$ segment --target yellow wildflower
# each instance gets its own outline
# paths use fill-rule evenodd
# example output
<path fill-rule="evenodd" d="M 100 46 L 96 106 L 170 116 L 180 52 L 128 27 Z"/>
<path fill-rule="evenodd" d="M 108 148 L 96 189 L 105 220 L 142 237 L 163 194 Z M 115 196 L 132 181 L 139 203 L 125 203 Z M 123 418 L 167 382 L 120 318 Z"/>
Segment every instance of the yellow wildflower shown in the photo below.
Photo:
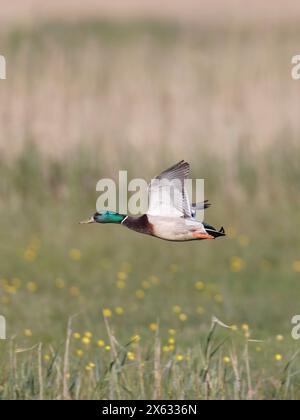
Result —
<path fill-rule="evenodd" d="M 149 329 L 152 331 L 156 331 L 158 328 L 158 327 L 157 323 L 150 323 L 149 325 Z"/>
<path fill-rule="evenodd" d="M 26 261 L 29 262 L 34 262 L 37 256 L 36 250 L 30 247 L 26 249 L 23 256 Z"/>
<path fill-rule="evenodd" d="M 145 280 L 142 282 L 142 287 L 147 290 L 148 289 L 152 286 L 151 285 L 149 281 Z"/>
<path fill-rule="evenodd" d="M 203 315 L 205 313 L 205 309 L 201 306 L 197 306 L 196 311 L 197 314 L 199 315 Z"/>
<path fill-rule="evenodd" d="M 128 353 L 127 351 L 127 358 L 131 361 L 135 360 L 135 354 L 134 353 L 129 351 Z"/>
<path fill-rule="evenodd" d="M 76 352 L 76 354 L 78 357 L 82 357 L 84 353 L 83 350 L 79 349 L 77 349 Z"/>
<path fill-rule="evenodd" d="M 276 336 L 276 340 L 280 342 L 284 340 L 284 336 L 280 334 Z"/>
<path fill-rule="evenodd" d="M 73 287 L 70 287 L 69 291 L 70 295 L 74 297 L 78 297 L 80 295 L 80 291 L 78 287 L 75 286 L 71 286 Z"/>
<path fill-rule="evenodd" d="M 243 259 L 239 257 L 235 256 L 231 258 L 230 267 L 232 272 L 239 272 L 244 269 L 245 265 L 245 263 Z"/>
<path fill-rule="evenodd" d="M 149 277 L 149 280 L 152 284 L 157 285 L 161 282 L 160 281 L 159 277 L 158 277 L 154 275 L 153 275 Z"/>
<path fill-rule="evenodd" d="M 18 278 L 13 278 L 12 281 L 12 285 L 17 289 L 19 289 L 20 288 L 22 283 L 20 279 Z"/>
<path fill-rule="evenodd" d="M 75 261 L 79 261 L 81 258 L 81 251 L 78 249 L 72 248 L 69 252 L 69 256 L 71 260 Z"/>
<path fill-rule="evenodd" d="M 205 285 L 202 281 L 198 281 L 195 283 L 195 287 L 196 289 L 201 291 L 204 290 L 205 286 Z"/>
<path fill-rule="evenodd" d="M 223 303 L 223 296 L 220 294 L 216 294 L 214 298 L 215 302 L 220 304 Z"/>
<path fill-rule="evenodd" d="M 292 270 L 295 272 L 299 273 L 300 271 L 300 260 L 297 260 L 293 262 L 292 266 Z"/>
<path fill-rule="evenodd" d="M 82 339 L 82 343 L 86 345 L 89 345 L 91 341 L 89 337 L 84 336 Z"/>
<path fill-rule="evenodd" d="M 141 289 L 137 289 L 139 290 L 136 290 L 135 294 L 138 299 L 143 299 L 145 296 L 145 292 Z"/>
<path fill-rule="evenodd" d="M 117 306 L 115 309 L 116 314 L 118 315 L 122 315 L 124 314 L 124 310 L 121 306 Z"/>
<path fill-rule="evenodd" d="M 37 287 L 38 288 L 36 283 L 32 281 L 30 282 L 28 282 L 26 286 L 28 291 L 32 293 L 35 293 L 37 291 Z"/>
<path fill-rule="evenodd" d="M 6 285 L 4 288 L 5 291 L 9 294 L 16 294 L 17 292 L 17 288 L 14 286 L 10 285 Z"/>
<path fill-rule="evenodd" d="M 173 308 L 173 312 L 177 314 L 181 312 L 181 307 L 178 305 L 174 305 Z"/>
<path fill-rule="evenodd" d="M 179 316 L 179 320 L 185 322 L 188 318 L 186 314 L 184 313 L 180 313 Z"/>
<path fill-rule="evenodd" d="M 32 333 L 31 329 L 25 329 L 24 332 L 24 336 L 28 337 L 32 337 L 33 333 Z"/>
<path fill-rule="evenodd" d="M 117 273 L 117 276 L 118 280 L 122 280 L 123 281 L 127 279 L 127 273 L 122 271 L 121 271 Z"/>
<path fill-rule="evenodd" d="M 104 317 L 108 318 L 112 316 L 112 311 L 108 308 L 104 308 L 102 312 Z"/>
<path fill-rule="evenodd" d="M 100 347 L 104 347 L 105 343 L 104 340 L 101 339 L 97 341 L 97 346 Z"/>

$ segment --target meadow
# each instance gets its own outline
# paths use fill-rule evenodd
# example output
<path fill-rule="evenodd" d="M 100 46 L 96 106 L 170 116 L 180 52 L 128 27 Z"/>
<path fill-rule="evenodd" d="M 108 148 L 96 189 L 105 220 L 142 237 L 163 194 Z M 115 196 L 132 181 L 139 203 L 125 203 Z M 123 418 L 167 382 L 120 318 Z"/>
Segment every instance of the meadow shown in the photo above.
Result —
<path fill-rule="evenodd" d="M 290 78 L 290 57 L 296 53 L 300 31 L 298 25 L 217 25 L 189 26 L 151 21 L 113 22 L 91 20 L 81 23 L 50 22 L 34 28 L 12 28 L 1 34 L 1 51 L 9 64 L 8 79 L 0 84 L 0 232 L 0 313 L 6 317 L 8 340 L 0 342 L 0 399 L 135 399 L 146 398 L 191 399 L 299 399 L 299 343 L 291 338 L 291 318 L 300 312 L 299 197 L 300 168 L 299 123 L 299 84 Z M 170 243 L 139 235 L 117 226 L 81 226 L 77 223 L 94 212 L 97 196 L 95 185 L 101 177 L 117 178 L 119 169 L 127 169 L 130 176 L 148 179 L 182 158 L 191 163 L 192 177 L 205 179 L 206 197 L 214 204 L 206 213 L 206 221 L 218 227 L 224 225 L 228 235 L 224 240 L 190 243 Z"/>

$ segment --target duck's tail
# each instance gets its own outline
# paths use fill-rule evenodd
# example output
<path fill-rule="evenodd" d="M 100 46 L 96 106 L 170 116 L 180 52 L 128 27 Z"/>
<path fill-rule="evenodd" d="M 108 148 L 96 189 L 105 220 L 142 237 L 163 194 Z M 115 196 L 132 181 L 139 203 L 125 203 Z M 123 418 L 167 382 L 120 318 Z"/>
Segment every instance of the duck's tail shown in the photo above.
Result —
<path fill-rule="evenodd" d="M 203 201 L 205 202 L 192 203 L 191 206 L 191 211 L 192 217 L 196 218 L 196 211 L 199 210 L 204 210 L 210 207 L 211 205 L 209 201 L 207 200 Z"/>
<path fill-rule="evenodd" d="M 223 227 L 218 231 L 213 227 L 205 223 L 204 224 L 204 225 L 206 232 L 215 238 L 223 236 L 227 236 L 226 235 L 225 231 Z"/>
<path fill-rule="evenodd" d="M 200 210 L 209 208 L 211 206 L 211 202 L 210 204 L 209 200 L 205 200 L 204 202 L 200 202 L 194 203 L 191 204 L 191 207 L 196 210 Z"/>

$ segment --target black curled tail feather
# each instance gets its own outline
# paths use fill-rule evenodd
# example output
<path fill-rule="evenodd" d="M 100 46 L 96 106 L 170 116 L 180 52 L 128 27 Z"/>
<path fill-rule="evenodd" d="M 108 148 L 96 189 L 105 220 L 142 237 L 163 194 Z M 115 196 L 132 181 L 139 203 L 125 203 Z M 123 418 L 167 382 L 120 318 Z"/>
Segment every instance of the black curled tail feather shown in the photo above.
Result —
<path fill-rule="evenodd" d="M 225 230 L 222 226 L 221 229 L 218 231 L 213 228 L 205 228 L 206 232 L 215 238 L 223 236 L 226 236 Z"/>

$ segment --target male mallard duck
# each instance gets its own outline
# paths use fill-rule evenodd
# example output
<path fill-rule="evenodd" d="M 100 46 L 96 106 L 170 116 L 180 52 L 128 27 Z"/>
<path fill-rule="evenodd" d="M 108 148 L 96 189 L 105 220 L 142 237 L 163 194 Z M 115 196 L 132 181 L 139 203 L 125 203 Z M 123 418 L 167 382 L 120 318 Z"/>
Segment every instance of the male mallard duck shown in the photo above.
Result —
<path fill-rule="evenodd" d="M 221 236 L 226 236 L 223 227 L 218 231 L 213 227 L 205 223 L 201 223 L 195 219 L 196 210 L 210 207 L 208 202 L 190 204 L 184 184 L 184 180 L 188 178 L 189 172 L 189 165 L 186 161 L 181 161 L 163 172 L 152 181 L 149 186 L 149 207 L 147 213 L 141 216 L 135 217 L 124 215 L 111 211 L 97 212 L 88 220 L 80 223 L 115 223 L 123 225 L 130 229 L 140 233 L 147 234 L 162 239 L 172 241 L 184 241 L 210 239 L 214 239 Z M 170 186 L 166 183 L 174 181 L 175 197 L 170 197 Z"/>

